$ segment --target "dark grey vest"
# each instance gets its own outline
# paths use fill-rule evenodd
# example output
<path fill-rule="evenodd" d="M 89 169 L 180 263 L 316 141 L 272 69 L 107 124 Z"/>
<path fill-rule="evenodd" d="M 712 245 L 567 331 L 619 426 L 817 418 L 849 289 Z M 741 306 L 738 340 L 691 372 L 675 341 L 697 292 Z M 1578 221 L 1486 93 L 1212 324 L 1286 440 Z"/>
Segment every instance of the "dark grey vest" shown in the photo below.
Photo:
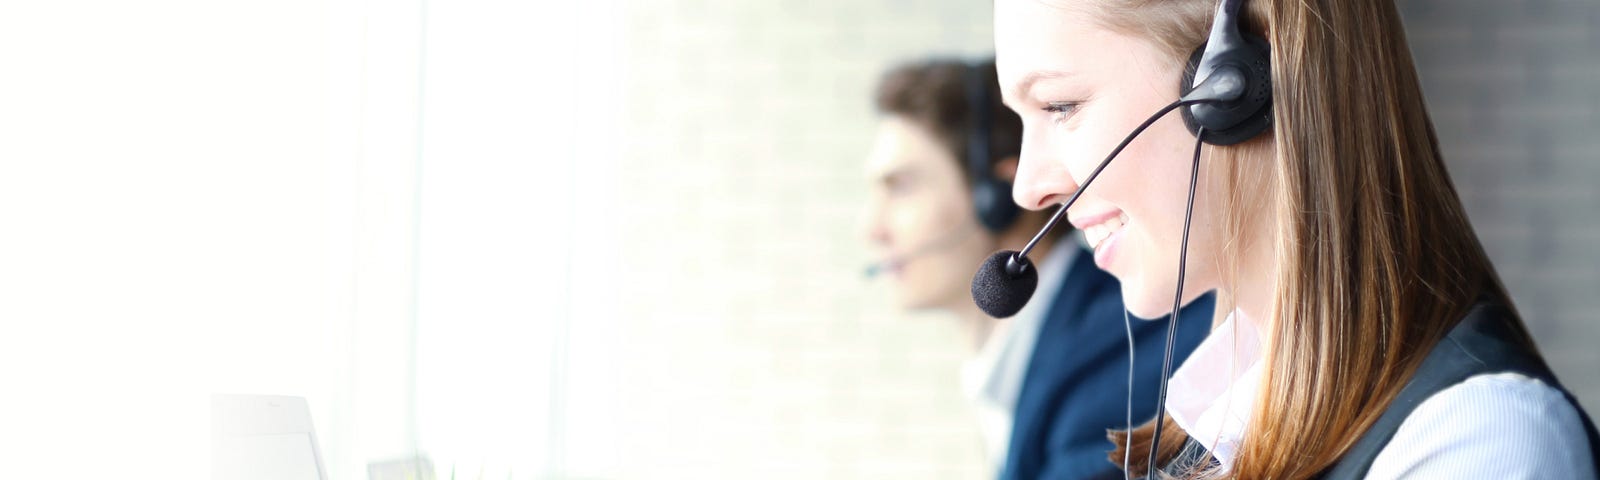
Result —
<path fill-rule="evenodd" d="M 1516 373 L 1537 379 L 1560 391 L 1577 410 L 1588 438 L 1588 445 L 1573 445 L 1577 449 L 1587 448 L 1596 470 L 1600 473 L 1600 437 L 1594 424 L 1571 394 L 1564 389 L 1538 355 L 1509 339 L 1513 338 L 1510 312 L 1502 306 L 1480 303 L 1432 349 L 1409 382 L 1371 428 L 1334 464 L 1318 477 L 1324 480 L 1364 479 L 1373 461 L 1389 442 L 1404 421 L 1419 404 L 1436 393 L 1476 375 L 1496 373 Z M 1177 461 L 1168 464 L 1169 468 L 1197 461 L 1215 461 L 1191 438 Z M 1476 412 L 1461 412 L 1468 416 Z"/>

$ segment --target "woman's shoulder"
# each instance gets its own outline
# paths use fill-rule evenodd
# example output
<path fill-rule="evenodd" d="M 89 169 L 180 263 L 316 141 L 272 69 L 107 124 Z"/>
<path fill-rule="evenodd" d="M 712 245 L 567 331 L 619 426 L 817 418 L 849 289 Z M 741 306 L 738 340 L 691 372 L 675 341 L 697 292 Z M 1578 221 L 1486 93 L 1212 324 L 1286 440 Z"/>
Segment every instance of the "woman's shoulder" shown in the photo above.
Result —
<path fill-rule="evenodd" d="M 1366 478 L 1595 478 L 1594 463 L 1585 430 L 1577 409 L 1562 391 L 1537 379 L 1515 373 L 1487 373 L 1472 376 L 1461 382 L 1439 391 L 1422 402 L 1403 422 L 1392 439 L 1374 461 Z"/>

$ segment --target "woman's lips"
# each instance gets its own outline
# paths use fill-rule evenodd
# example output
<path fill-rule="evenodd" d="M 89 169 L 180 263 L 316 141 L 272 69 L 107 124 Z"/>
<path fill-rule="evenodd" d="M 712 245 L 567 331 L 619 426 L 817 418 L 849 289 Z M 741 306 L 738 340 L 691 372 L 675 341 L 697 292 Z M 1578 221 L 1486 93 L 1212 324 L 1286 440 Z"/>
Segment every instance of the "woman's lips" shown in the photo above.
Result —
<path fill-rule="evenodd" d="M 1082 228 L 1085 239 L 1094 253 L 1095 263 L 1102 269 L 1109 270 L 1115 244 L 1128 221 L 1128 217 L 1124 214 L 1120 214 L 1108 216 L 1098 223 Z"/>

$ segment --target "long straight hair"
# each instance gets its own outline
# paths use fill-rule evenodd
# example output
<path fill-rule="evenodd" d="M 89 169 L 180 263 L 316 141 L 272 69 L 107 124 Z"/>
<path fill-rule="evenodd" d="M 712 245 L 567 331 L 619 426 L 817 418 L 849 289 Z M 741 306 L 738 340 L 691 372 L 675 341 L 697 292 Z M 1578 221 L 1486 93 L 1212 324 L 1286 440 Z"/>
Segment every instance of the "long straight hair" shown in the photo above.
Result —
<path fill-rule="evenodd" d="M 1249 218 L 1264 219 L 1273 235 L 1263 246 L 1275 249 L 1277 267 L 1269 327 L 1264 331 L 1263 378 L 1244 439 L 1227 475 L 1255 479 L 1307 478 L 1329 467 L 1373 424 L 1402 389 L 1433 345 L 1480 299 L 1514 307 L 1471 227 L 1442 159 L 1398 13 L 1391 0 L 1248 0 L 1245 29 L 1264 35 L 1271 45 L 1274 127 L 1271 134 L 1238 146 L 1209 148 L 1207 173 L 1234 198 L 1224 199 L 1225 227 L 1238 236 Z M 1204 41 L 1215 7 L 1215 0 L 1109 0 L 1080 3 L 1106 27 L 1151 40 L 1180 62 Z M 1148 423 L 1133 430 L 1131 443 L 1115 432 L 1113 461 L 1120 463 L 1124 449 L 1134 448 L 1132 474 L 1148 471 L 1144 455 L 1156 426 Z M 1186 436 L 1168 417 L 1157 459 L 1164 465 L 1177 457 Z M 1265 203 L 1240 201 L 1241 185 L 1264 185 Z M 1221 473 L 1203 464 L 1175 468 L 1184 477 L 1213 476 Z M 1229 241 L 1217 258 L 1226 273 L 1242 245 Z M 1524 326 L 1516 320 L 1517 341 L 1533 346 Z M 1219 298 L 1219 313 L 1232 301 Z"/>

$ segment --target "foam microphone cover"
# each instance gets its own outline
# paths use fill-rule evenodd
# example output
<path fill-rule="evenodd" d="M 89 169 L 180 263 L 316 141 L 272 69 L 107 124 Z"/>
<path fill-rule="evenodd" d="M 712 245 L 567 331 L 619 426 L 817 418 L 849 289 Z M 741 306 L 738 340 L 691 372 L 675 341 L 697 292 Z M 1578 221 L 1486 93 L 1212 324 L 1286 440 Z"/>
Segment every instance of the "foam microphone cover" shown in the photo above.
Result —
<path fill-rule="evenodd" d="M 998 252 L 989 257 L 979 268 L 973 279 L 971 290 L 976 305 L 987 314 L 996 318 L 1005 318 L 1013 316 L 1023 308 L 1029 300 L 1037 287 L 1038 279 L 1037 270 L 1028 258 L 1018 256 L 1018 252 L 1008 250 Z M 1012 273 L 1006 267 L 1009 259 L 1017 255 L 1019 263 L 1024 267 L 1020 272 Z"/>

